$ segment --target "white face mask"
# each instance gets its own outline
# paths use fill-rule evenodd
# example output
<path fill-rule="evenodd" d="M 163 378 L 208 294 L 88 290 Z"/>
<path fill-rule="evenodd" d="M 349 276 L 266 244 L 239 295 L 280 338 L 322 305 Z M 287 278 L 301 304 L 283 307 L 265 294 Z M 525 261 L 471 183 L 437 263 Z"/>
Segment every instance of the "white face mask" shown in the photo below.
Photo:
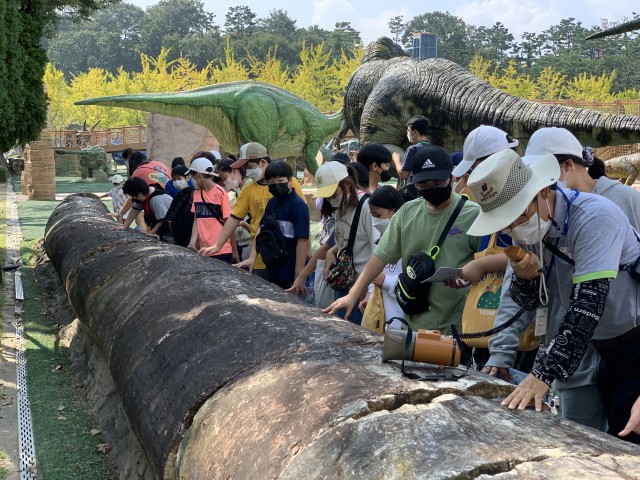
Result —
<path fill-rule="evenodd" d="M 333 208 L 339 208 L 340 204 L 342 200 L 342 194 L 341 194 L 336 197 L 328 201 Z"/>
<path fill-rule="evenodd" d="M 539 220 L 537 211 L 525 224 L 514 227 L 508 235 L 517 242 L 522 245 L 535 245 L 542 241 L 542 240 L 549 230 L 552 224 L 551 219 L 545 221 Z M 538 229 L 538 224 L 540 225 L 540 229 Z"/>
<path fill-rule="evenodd" d="M 173 183 L 173 184 L 177 189 L 181 190 L 187 187 L 188 184 L 186 180 L 182 179 L 180 180 L 175 180 Z"/>
<path fill-rule="evenodd" d="M 246 176 L 252 180 L 256 182 L 262 179 L 263 175 L 262 169 L 260 168 L 256 168 L 252 169 L 247 169 L 246 172 Z"/>
<path fill-rule="evenodd" d="M 224 183 L 225 185 L 225 189 L 228 191 L 234 190 L 238 188 L 239 184 L 238 180 L 236 179 L 227 178 Z"/>
<path fill-rule="evenodd" d="M 412 137 L 410 132 L 407 133 L 407 138 L 410 143 L 414 143 L 412 141 Z"/>
<path fill-rule="evenodd" d="M 373 217 L 372 220 L 372 224 L 375 229 L 379 231 L 380 235 L 381 233 L 382 235 L 387 228 L 390 223 L 391 219 L 389 218 L 385 218 Z"/>

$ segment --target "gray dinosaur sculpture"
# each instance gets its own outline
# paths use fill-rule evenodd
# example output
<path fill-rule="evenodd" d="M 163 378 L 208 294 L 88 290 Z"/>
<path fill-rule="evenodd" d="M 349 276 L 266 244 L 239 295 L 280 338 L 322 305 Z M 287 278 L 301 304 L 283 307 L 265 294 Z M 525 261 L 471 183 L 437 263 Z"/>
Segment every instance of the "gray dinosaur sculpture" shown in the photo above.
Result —
<path fill-rule="evenodd" d="M 629 186 L 633 185 L 640 174 L 640 153 L 630 154 L 611 158 L 605 161 L 605 172 L 608 177 L 617 179 Z"/>
<path fill-rule="evenodd" d="M 350 128 L 362 143 L 375 142 L 385 144 L 392 150 L 405 149 L 409 145 L 406 135 L 406 122 L 412 115 L 424 115 L 430 122 L 430 135 L 433 143 L 452 151 L 461 149 L 466 135 L 481 124 L 497 126 L 520 140 L 520 145 L 525 146 L 531 134 L 539 128 L 547 126 L 564 127 L 572 131 L 583 144 L 596 147 L 640 142 L 640 117 L 606 114 L 591 110 L 531 102 L 505 93 L 484 82 L 453 62 L 443 59 L 431 59 L 419 61 L 410 58 L 390 39 L 383 37 L 368 45 L 361 65 L 352 75 L 344 98 L 343 119 L 337 141 L 341 140 Z"/>

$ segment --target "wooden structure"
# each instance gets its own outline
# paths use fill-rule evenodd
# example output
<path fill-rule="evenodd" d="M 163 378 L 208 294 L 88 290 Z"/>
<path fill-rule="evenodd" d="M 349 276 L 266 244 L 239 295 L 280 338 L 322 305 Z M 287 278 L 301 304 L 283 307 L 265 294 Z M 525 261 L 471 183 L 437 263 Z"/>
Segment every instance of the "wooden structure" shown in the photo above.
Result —
<path fill-rule="evenodd" d="M 50 148 L 51 142 L 51 130 L 47 127 L 42 132 L 40 138 L 36 141 L 28 143 L 24 151 L 24 169 L 22 173 L 22 193 L 32 200 L 55 200 L 55 172 L 54 151 Z"/>
<path fill-rule="evenodd" d="M 54 148 L 71 149 L 79 149 L 91 146 L 100 146 L 108 153 L 118 152 L 130 147 L 135 150 L 142 150 L 147 148 L 147 130 L 145 126 L 126 126 L 124 127 L 117 127 L 101 130 L 80 131 L 76 130 L 56 130 L 52 131 L 51 140 L 51 144 Z"/>

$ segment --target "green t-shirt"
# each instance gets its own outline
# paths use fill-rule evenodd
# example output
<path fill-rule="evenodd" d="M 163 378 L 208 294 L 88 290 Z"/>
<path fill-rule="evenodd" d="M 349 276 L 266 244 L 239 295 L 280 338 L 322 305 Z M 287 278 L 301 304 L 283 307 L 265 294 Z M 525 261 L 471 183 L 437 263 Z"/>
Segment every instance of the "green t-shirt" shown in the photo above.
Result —
<path fill-rule="evenodd" d="M 436 243 L 449 218 L 460 200 L 460 195 L 455 194 L 453 200 L 445 210 L 437 213 L 429 213 L 424 199 L 420 198 L 407 203 L 394 214 L 374 253 L 379 258 L 387 264 L 394 264 L 401 258 L 404 267 L 409 256 L 419 251 L 428 252 Z M 432 284 L 429 293 L 430 310 L 418 315 L 404 315 L 414 329 L 432 329 L 450 333 L 450 324 L 456 324 L 461 330 L 461 318 L 467 293 L 470 288 L 454 289 L 441 282 Z M 436 258 L 436 267 L 461 267 L 474 259 L 474 253 L 478 251 L 482 237 L 475 237 L 465 234 L 481 210 L 475 202 L 467 201 L 453 225 Z"/>

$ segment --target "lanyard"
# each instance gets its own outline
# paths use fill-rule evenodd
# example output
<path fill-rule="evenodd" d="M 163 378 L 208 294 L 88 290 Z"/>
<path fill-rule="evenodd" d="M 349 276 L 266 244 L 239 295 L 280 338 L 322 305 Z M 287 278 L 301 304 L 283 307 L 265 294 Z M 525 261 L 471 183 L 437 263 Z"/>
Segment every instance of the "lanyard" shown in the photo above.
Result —
<path fill-rule="evenodd" d="M 572 204 L 579 195 L 580 191 L 574 190 L 571 199 L 569 199 L 562 189 L 561 187 L 556 190 L 560 192 L 567 204 L 567 208 L 564 221 L 562 235 L 567 235 L 569 227 L 570 213 L 570 209 Z"/>

